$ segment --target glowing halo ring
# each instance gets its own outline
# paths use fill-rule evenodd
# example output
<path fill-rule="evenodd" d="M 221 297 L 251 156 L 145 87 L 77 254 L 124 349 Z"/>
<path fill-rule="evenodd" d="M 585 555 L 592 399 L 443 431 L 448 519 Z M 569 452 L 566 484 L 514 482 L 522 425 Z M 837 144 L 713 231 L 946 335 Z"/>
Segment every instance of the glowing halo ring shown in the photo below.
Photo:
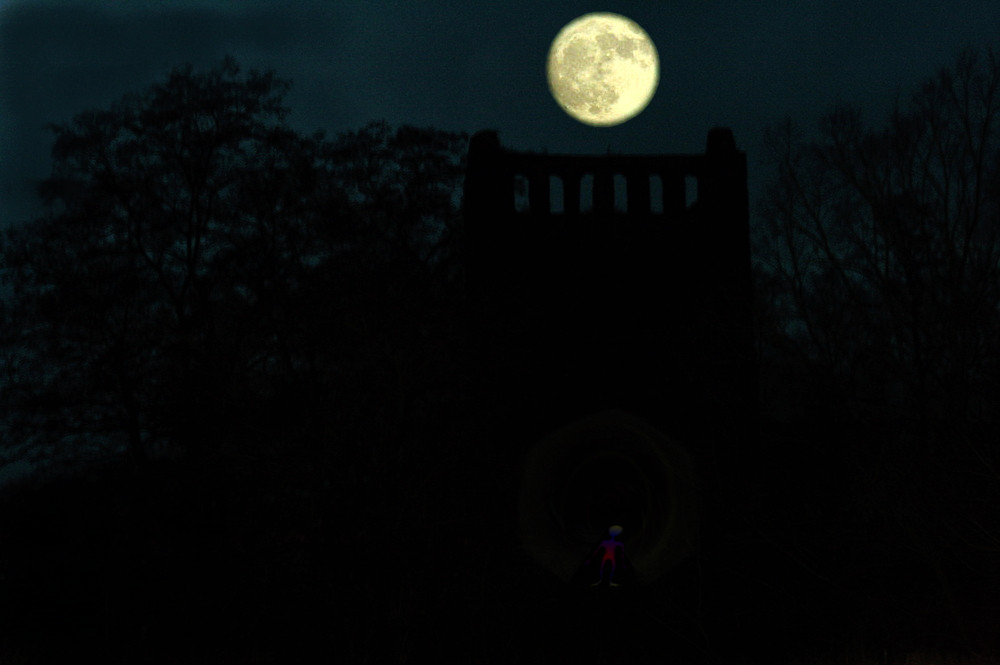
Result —
<path fill-rule="evenodd" d="M 611 522 L 605 524 L 588 514 L 588 498 L 571 494 L 587 491 L 567 484 L 567 478 L 587 479 L 585 475 L 594 471 L 580 468 L 599 460 L 618 460 L 618 470 L 635 469 L 635 473 L 608 480 L 614 490 L 621 487 L 631 499 L 642 505 L 634 508 L 643 516 L 638 524 L 624 524 L 623 540 L 626 544 L 626 556 L 636 571 L 636 584 L 650 584 L 697 550 L 697 481 L 692 462 L 684 449 L 647 422 L 617 409 L 599 413 L 564 427 L 541 440 L 526 456 L 518 500 L 519 528 L 522 545 L 530 557 L 543 568 L 566 583 L 571 582 L 597 541 L 604 537 Z"/>

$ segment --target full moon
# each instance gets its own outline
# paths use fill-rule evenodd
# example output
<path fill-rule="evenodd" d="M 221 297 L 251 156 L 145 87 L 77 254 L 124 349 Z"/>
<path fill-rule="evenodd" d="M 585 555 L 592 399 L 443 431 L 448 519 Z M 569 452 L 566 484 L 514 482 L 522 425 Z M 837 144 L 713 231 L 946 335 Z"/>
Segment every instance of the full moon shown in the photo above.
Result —
<path fill-rule="evenodd" d="M 627 121 L 642 111 L 654 95 L 659 80 L 659 63 L 657 51 L 647 33 L 635 22 L 621 15 L 610 13 L 589 13 L 571 21 L 555 37 L 548 54 L 547 71 L 549 87 L 556 101 L 569 115 L 586 124 L 596 126 L 613 126 Z"/>

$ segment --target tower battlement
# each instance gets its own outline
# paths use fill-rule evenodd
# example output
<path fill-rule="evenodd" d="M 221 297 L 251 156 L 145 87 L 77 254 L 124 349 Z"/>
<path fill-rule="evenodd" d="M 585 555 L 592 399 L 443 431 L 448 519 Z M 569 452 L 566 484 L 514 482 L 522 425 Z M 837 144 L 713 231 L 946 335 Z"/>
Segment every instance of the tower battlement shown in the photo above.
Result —
<path fill-rule="evenodd" d="M 479 205 L 503 214 L 524 213 L 534 216 L 625 213 L 629 216 L 681 219 L 690 206 L 688 181 L 695 180 L 699 199 L 716 202 L 726 189 L 737 188 L 741 179 L 745 187 L 746 172 L 745 154 L 737 151 L 729 129 L 717 129 L 710 132 L 706 154 L 678 155 L 552 155 L 545 153 L 517 152 L 502 149 L 496 132 L 486 131 L 477 133 L 472 139 L 469 156 L 469 179 L 466 186 L 467 200 L 474 207 Z M 524 200 L 525 205 L 518 206 L 518 180 L 528 193 Z M 581 195 L 592 197 L 587 207 Z M 619 205 L 619 198 L 626 200 L 626 205 Z"/>

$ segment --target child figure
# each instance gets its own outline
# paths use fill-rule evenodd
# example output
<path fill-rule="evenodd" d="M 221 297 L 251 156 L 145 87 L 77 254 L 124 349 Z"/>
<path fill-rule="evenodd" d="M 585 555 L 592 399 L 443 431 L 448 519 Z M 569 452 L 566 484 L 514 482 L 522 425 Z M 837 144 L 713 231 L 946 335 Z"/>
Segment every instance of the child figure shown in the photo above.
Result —
<path fill-rule="evenodd" d="M 622 533 L 623 529 L 620 525 L 614 525 L 608 528 L 609 538 L 602 541 L 586 561 L 584 565 L 589 565 L 599 551 L 603 550 L 603 555 L 600 564 L 599 571 L 600 575 L 598 581 L 593 583 L 591 586 L 599 586 L 603 581 L 603 576 L 606 562 L 610 561 L 611 565 L 611 570 L 609 576 L 609 584 L 612 588 L 620 586 L 614 582 L 614 575 L 619 553 L 624 557 L 624 544 L 617 541 L 614 539 Z"/>

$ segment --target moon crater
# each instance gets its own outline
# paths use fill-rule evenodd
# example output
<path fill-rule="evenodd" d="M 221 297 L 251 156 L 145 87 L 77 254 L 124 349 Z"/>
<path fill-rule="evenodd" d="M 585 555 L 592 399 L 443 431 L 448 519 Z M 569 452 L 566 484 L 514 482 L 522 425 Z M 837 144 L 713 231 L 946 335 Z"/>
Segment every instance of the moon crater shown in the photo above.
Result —
<path fill-rule="evenodd" d="M 625 17 L 610 13 L 593 13 L 579 17 L 565 26 L 555 38 L 549 52 L 547 67 L 549 87 L 558 104 L 571 116 L 586 124 L 598 126 L 610 126 L 620 124 L 640 113 L 650 101 L 658 85 L 659 65 L 657 52 L 649 37 L 638 24 Z"/>

